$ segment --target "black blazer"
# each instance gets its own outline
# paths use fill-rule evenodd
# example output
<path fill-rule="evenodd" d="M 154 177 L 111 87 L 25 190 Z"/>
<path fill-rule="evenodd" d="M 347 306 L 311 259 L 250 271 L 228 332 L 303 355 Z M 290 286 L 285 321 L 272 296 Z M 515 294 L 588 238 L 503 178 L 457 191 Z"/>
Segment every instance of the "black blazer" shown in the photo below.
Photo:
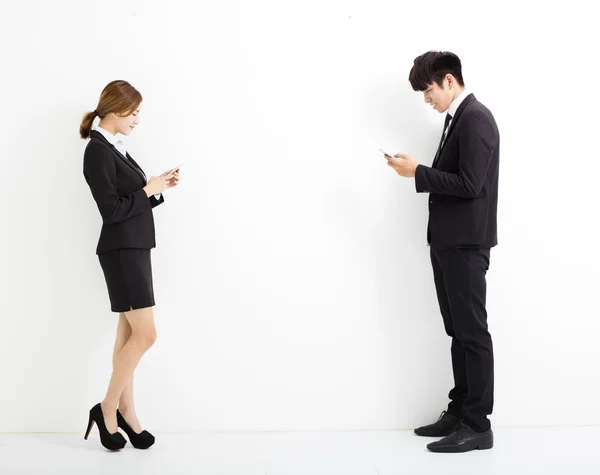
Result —
<path fill-rule="evenodd" d="M 152 208 L 164 202 L 163 195 L 157 200 L 154 196 L 148 197 L 143 189 L 147 182 L 145 175 L 139 166 L 128 153 L 126 158 L 97 131 L 92 131 L 91 138 L 86 147 L 84 155 L 83 173 L 99 209 L 103 222 L 96 253 L 101 254 L 115 249 L 132 248 L 150 249 L 155 247 L 155 230 Z"/>
<path fill-rule="evenodd" d="M 499 164 L 499 132 L 492 113 L 470 93 L 460 105 L 454 116 L 439 158 L 430 168 L 422 165 L 417 166 L 415 180 L 417 192 L 430 192 L 427 240 L 434 251 L 453 248 L 490 248 L 497 245 L 497 211 Z"/>

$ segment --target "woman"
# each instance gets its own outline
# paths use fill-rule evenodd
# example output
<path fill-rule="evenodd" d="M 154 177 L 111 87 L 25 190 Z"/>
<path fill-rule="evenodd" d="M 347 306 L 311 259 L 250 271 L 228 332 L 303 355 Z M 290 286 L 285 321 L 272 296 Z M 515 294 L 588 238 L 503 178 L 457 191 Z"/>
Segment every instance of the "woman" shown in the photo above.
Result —
<path fill-rule="evenodd" d="M 134 447 L 144 449 L 151 446 L 155 439 L 150 433 L 142 429 L 134 409 L 133 386 L 133 373 L 140 359 L 155 341 L 156 333 L 152 308 L 155 304 L 153 290 L 150 250 L 155 247 L 153 208 L 164 202 L 162 194 L 166 189 L 177 186 L 179 179 L 179 170 L 175 169 L 147 181 L 144 172 L 127 152 L 124 144 L 116 135 L 128 135 L 139 123 L 139 117 L 142 106 L 142 95 L 126 81 L 113 81 L 105 87 L 95 110 L 85 115 L 80 127 L 80 134 L 83 139 L 90 139 L 85 150 L 83 172 L 102 217 L 103 223 L 96 251 L 106 280 L 112 311 L 120 313 L 113 355 L 113 371 L 105 398 L 90 410 L 88 425 L 85 436 L 86 441 L 95 422 L 98 426 L 101 442 L 107 449 L 118 450 L 124 447 L 126 440 L 118 431 L 119 427 L 125 431 Z M 91 130 L 96 117 L 100 118 L 99 125 Z"/>

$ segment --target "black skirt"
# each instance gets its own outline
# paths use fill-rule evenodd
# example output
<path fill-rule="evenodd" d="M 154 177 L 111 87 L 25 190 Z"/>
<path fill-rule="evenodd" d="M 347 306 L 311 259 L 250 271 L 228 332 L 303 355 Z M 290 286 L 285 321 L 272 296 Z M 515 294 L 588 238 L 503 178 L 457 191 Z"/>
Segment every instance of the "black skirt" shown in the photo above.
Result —
<path fill-rule="evenodd" d="M 98 256 L 105 278 L 108 290 L 112 312 L 123 312 L 143 308 L 155 306 L 153 286 L 150 249 L 127 248 L 111 251 Z"/>

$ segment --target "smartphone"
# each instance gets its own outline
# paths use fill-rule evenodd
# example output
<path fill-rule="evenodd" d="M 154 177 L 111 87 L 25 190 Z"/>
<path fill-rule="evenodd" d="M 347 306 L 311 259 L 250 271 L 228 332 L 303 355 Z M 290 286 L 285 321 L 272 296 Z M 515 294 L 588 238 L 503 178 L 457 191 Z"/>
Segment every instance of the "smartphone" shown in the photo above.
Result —
<path fill-rule="evenodd" d="M 394 155 L 390 153 L 388 153 L 381 149 L 378 150 L 388 157 L 395 159 Z"/>

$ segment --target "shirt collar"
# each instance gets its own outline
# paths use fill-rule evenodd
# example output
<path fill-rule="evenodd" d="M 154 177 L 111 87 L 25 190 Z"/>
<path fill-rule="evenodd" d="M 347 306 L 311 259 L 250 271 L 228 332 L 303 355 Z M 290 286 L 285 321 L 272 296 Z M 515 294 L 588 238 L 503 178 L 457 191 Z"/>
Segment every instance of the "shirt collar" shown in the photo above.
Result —
<path fill-rule="evenodd" d="M 447 113 L 452 117 L 454 117 L 460 105 L 469 94 L 469 93 L 465 88 L 462 93 L 457 97 L 455 98 L 449 107 Z"/>
<path fill-rule="evenodd" d="M 98 131 L 100 133 L 106 138 L 108 142 L 114 146 L 116 146 L 118 143 L 123 145 L 124 148 L 124 142 L 119 138 L 98 125 L 94 127 L 94 130 Z"/>

